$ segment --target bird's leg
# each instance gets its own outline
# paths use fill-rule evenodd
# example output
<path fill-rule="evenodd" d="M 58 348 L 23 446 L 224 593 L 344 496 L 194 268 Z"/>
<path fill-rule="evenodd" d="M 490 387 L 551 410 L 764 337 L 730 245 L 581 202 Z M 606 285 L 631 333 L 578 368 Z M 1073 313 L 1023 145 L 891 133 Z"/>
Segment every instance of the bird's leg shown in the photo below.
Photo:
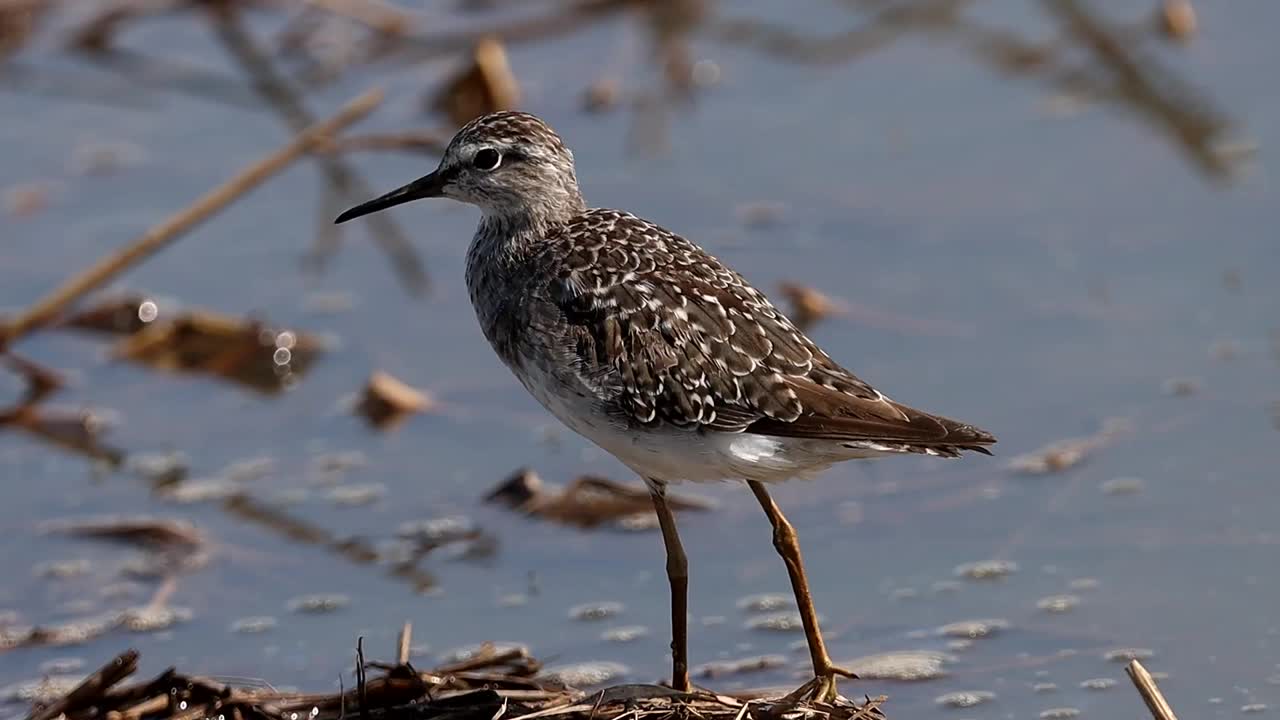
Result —
<path fill-rule="evenodd" d="M 819 625 L 803 564 L 796 531 L 773 500 L 764 485 L 756 480 L 747 482 L 773 526 L 773 544 L 786 565 L 802 621 L 810 653 L 816 681 L 812 686 L 814 700 L 830 703 L 838 696 L 835 679 L 835 675 L 856 678 L 854 673 L 834 665 L 828 655 Z"/>
<path fill-rule="evenodd" d="M 687 610 L 688 572 L 687 559 L 677 529 L 674 516 L 666 500 L 664 485 L 651 481 L 649 485 L 652 500 L 659 522 L 666 550 L 666 566 L 670 587 L 671 598 L 672 640 L 671 645 L 673 666 L 672 675 L 672 686 L 676 691 L 686 692 L 690 691 L 687 648 Z"/>

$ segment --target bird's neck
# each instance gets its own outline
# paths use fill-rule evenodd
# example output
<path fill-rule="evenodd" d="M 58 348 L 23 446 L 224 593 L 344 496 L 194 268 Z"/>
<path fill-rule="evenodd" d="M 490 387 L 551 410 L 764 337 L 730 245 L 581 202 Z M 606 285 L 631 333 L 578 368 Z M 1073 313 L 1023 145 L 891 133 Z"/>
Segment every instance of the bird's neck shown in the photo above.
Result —
<path fill-rule="evenodd" d="M 486 210 L 482 216 L 475 237 L 475 244 L 481 246 L 497 260 L 516 259 L 537 251 L 556 228 L 567 223 L 586 208 L 579 195 L 575 201 L 546 207 L 512 209 L 502 212 Z"/>

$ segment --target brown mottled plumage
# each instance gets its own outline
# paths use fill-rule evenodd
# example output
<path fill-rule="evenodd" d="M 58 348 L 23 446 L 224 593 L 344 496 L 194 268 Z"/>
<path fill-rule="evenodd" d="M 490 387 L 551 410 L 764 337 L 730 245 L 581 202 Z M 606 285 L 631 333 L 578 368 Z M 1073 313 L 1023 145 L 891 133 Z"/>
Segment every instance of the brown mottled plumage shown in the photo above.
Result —
<path fill-rule="evenodd" d="M 683 428 L 892 445 L 904 452 L 932 452 L 949 457 L 996 441 L 983 430 L 895 403 L 832 360 L 759 291 L 698 246 L 643 219 L 619 211 L 594 209 L 581 213 L 547 237 L 560 269 L 549 291 L 575 341 L 579 372 L 600 377 L 610 406 L 645 427 L 666 423 Z"/>
<path fill-rule="evenodd" d="M 666 543 L 672 595 L 673 685 L 687 690 L 686 621 L 687 563 L 665 495 L 667 483 L 683 480 L 745 479 L 773 524 L 775 546 L 786 561 L 806 632 L 816 680 L 806 689 L 827 702 L 836 696 L 835 675 L 850 675 L 832 664 L 823 643 L 793 529 L 769 496 L 764 483 L 811 474 L 844 460 L 907 453 L 957 457 L 964 449 L 985 453 L 995 437 L 977 427 L 913 409 L 892 401 L 834 361 L 742 277 L 690 241 L 628 212 L 587 208 L 577 184 L 572 154 L 550 127 L 527 113 L 503 112 L 479 117 L 456 133 L 434 173 L 344 213 L 338 222 L 423 197 L 449 197 L 476 205 L 484 213 L 467 254 L 467 286 L 483 332 L 499 356 L 528 389 L 557 418 L 631 467 L 648 482 Z"/>

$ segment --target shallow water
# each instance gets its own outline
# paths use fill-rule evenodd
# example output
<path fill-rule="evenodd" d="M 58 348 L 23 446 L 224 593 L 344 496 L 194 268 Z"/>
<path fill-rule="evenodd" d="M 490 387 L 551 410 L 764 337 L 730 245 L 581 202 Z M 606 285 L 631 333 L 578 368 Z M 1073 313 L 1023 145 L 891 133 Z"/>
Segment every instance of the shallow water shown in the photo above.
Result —
<path fill-rule="evenodd" d="M 1251 168 L 1228 186 L 1209 179 L 1150 119 L 1110 105 L 1074 102 L 1033 78 L 1009 76 L 980 61 L 960 31 L 909 32 L 853 61 L 812 66 L 733 42 L 728 24 L 749 19 L 825 36 L 859 24 L 838 2 L 791 14 L 758 1 L 717 7 L 691 40 L 695 59 L 716 63 L 720 81 L 665 115 L 665 151 L 636 155 L 637 113 L 582 114 L 579 93 L 600 75 L 620 76 L 624 94 L 660 92 L 643 25 L 633 14 L 607 18 L 558 39 L 508 49 L 529 109 L 547 118 L 573 146 L 589 201 L 629 209 L 700 241 L 765 289 L 798 280 L 848 302 L 856 312 L 819 323 L 811 333 L 832 355 L 899 400 L 979 424 L 999 435 L 998 456 L 851 463 L 774 493 L 800 532 L 831 651 L 839 661 L 906 649 L 949 653 L 940 680 L 845 682 L 846 693 L 890 694 L 889 715 L 1026 716 L 1072 707 L 1089 717 L 1130 717 L 1141 708 L 1111 650 L 1145 648 L 1174 706 L 1189 716 L 1237 716 L 1245 706 L 1280 702 L 1276 495 L 1280 251 L 1268 170 L 1279 160 L 1280 101 L 1267 82 L 1278 55 L 1270 34 L 1280 7 L 1256 2 L 1244 12 L 1202 2 L 1200 35 L 1184 50 L 1147 42 L 1144 52 L 1211 101 L 1259 146 Z M 91 667 L 129 644 L 141 648 L 145 673 L 174 663 L 187 670 L 326 690 L 348 673 L 357 635 L 374 656 L 390 656 L 401 622 L 413 621 L 422 664 L 478 640 L 525 642 L 550 665 L 622 662 L 631 681 L 654 681 L 666 673 L 667 594 L 657 534 L 564 529 L 480 503 L 489 490 L 520 465 L 558 484 L 586 472 L 631 481 L 620 465 L 554 424 L 491 354 L 471 317 L 461 267 L 476 212 L 436 202 L 395 210 L 428 264 L 434 286 L 425 299 L 406 296 L 361 227 L 347 226 L 342 250 L 319 277 L 299 270 L 321 214 L 318 173 L 300 163 L 127 276 L 121 287 L 333 337 L 337 344 L 291 393 L 268 399 L 213 380 L 167 375 L 104 360 L 104 343 L 78 335 L 40 333 L 17 349 L 73 377 L 56 405 L 109 409 L 118 419 L 109 441 L 135 455 L 181 451 L 196 478 L 218 477 L 232 463 L 270 457 L 267 475 L 242 482 L 252 495 L 340 535 L 388 542 L 402 523 L 464 515 L 497 539 L 493 555 L 470 559 L 445 551 L 422 562 L 438 583 L 425 596 L 376 566 L 360 565 L 223 512 L 218 501 L 178 505 L 153 496 L 135 472 L 96 473 L 82 460 L 12 432 L 1 435 L 0 623 L 46 624 L 147 603 L 155 583 L 118 586 L 130 549 L 41 533 L 43 520 L 125 512 L 187 518 L 212 540 L 209 565 L 181 576 L 169 602 L 192 616 L 163 633 L 113 632 L 81 646 L 0 653 L 0 686 L 39 675 L 41 662 L 75 656 Z M 0 98 L 0 189 L 41 181 L 52 187 L 48 209 L 29 217 L 3 216 L 0 306 L 17 308 L 287 139 L 275 117 L 170 92 L 134 89 L 121 95 L 139 109 L 7 90 Z M 690 559 L 693 663 L 782 654 L 785 667 L 701 681 L 721 688 L 800 683 L 805 663 L 801 633 L 752 629 L 741 598 L 788 589 L 755 501 L 737 485 L 681 488 L 719 501 L 715 511 L 680 518 Z M 419 90 L 450 67 L 388 63 L 308 96 L 318 113 L 378 81 L 392 94 L 363 130 L 424 126 Z M 377 368 L 433 393 L 442 407 L 383 434 L 369 430 L 342 403 Z M 231 68 L 197 23 L 181 16 L 139 24 L 125 44 L 229 73 Z M 1005 463 L 1052 441 L 1096 433 L 1108 418 L 1125 418 L 1131 427 L 1067 472 L 1029 477 L 1010 473 Z M 1055 28 L 1043 5 L 985 2 L 966 16 L 1040 40 Z M 367 153 L 356 162 L 380 192 L 431 170 L 430 158 Z M 73 171 L 77 147 L 92 142 L 136 147 L 138 156 L 107 177 Z M 337 506 L 316 456 L 354 453 L 340 485 L 375 485 L 371 505 Z M 131 84 L 43 47 L 22 56 L 27 67 Z M 338 593 L 348 601 L 328 614 L 292 612 L 299 596 Z M 570 618 L 573 606 L 616 601 L 616 615 L 590 622 Z M 999 579 L 973 580 L 960 566 L 989 560 L 1009 563 Z M 776 203 L 776 219 L 758 228 L 742 221 L 744 205 Z M 441 29 L 482 25 L 496 14 L 437 14 Z M 83 559 L 78 576 L 50 579 L 46 564 Z M 237 620 L 274 617 L 262 634 L 232 631 Z M 952 693 L 968 691 L 988 704 L 958 711 Z M 647 627 L 631 642 L 604 639 L 611 629 Z M 1146 3 L 1120 3 L 1113 18 L 1140 17 Z M 941 627 L 989 618 L 989 635 L 973 628 Z M 337 297 L 347 309 L 320 313 L 317 303 Z M 1178 378 L 1194 379 L 1189 395 L 1169 392 Z M 22 387 L 5 376 L 6 400 Z"/>

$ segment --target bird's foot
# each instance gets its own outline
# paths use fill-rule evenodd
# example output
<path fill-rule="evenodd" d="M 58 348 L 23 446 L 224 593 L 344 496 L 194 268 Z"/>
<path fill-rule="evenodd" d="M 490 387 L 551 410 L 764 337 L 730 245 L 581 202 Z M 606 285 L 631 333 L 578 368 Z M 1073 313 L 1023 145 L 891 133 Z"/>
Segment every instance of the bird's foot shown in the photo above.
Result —
<path fill-rule="evenodd" d="M 825 670 L 816 674 L 813 678 L 784 698 L 784 702 L 798 705 L 805 703 L 834 704 L 840 697 L 837 686 L 837 676 L 853 679 L 858 677 L 854 672 L 829 664 Z"/>

